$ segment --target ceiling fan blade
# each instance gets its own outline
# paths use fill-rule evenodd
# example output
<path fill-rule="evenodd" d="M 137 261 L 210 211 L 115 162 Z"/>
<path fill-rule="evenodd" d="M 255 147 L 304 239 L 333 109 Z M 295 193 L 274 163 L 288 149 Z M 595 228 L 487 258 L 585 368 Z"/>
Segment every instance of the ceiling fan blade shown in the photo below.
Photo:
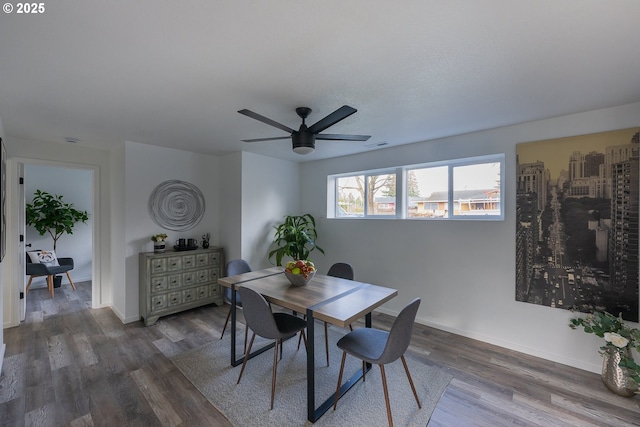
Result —
<path fill-rule="evenodd" d="M 335 111 L 319 121 L 308 128 L 309 131 L 316 134 L 324 130 L 349 116 L 353 114 L 358 111 L 356 109 L 346 105 L 344 105 Z"/>
<path fill-rule="evenodd" d="M 265 141 L 278 140 L 289 139 L 292 137 L 290 136 L 284 136 L 282 137 L 278 137 L 264 138 L 250 139 L 246 140 L 242 140 L 242 142 L 258 142 Z"/>
<path fill-rule="evenodd" d="M 254 119 L 275 127 L 280 129 L 286 132 L 293 133 L 294 130 L 286 126 L 261 115 L 246 109 L 238 110 L 238 113 L 245 115 Z"/>
<path fill-rule="evenodd" d="M 316 140 L 337 140 L 360 141 L 366 141 L 372 136 L 366 135 L 355 135 L 333 134 L 316 134 Z"/>

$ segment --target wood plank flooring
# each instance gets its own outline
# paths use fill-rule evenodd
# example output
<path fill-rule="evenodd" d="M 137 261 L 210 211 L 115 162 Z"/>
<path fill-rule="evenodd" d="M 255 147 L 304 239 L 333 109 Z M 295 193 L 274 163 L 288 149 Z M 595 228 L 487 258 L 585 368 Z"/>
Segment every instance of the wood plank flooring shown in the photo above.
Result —
<path fill-rule="evenodd" d="M 53 300 L 45 289 L 33 289 L 27 297 L 27 320 L 18 327 L 5 330 L 6 352 L 0 382 L 0 426 L 190 426 L 228 426 L 232 425 L 192 386 L 168 358 L 219 338 L 228 307 L 209 306 L 162 318 L 154 326 L 144 327 L 141 322 L 123 325 L 110 309 L 90 309 L 90 282 L 77 283 L 78 292 L 65 285 L 57 291 Z M 429 427 L 454 426 L 640 426 L 640 395 L 629 399 L 616 396 L 606 389 L 597 375 L 416 324 L 410 352 L 415 359 L 450 372 L 454 378 L 438 404 L 429 423 Z M 389 328 L 394 318 L 376 313 L 374 327 Z"/>

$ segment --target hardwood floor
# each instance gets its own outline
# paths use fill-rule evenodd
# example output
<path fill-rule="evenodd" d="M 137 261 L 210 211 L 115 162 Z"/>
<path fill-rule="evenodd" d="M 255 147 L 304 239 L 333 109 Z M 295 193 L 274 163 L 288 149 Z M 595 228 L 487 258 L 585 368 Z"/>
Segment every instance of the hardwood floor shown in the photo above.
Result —
<path fill-rule="evenodd" d="M 124 326 L 109 308 L 90 310 L 90 282 L 77 283 L 78 292 L 64 285 L 51 300 L 45 288 L 32 290 L 27 299 L 28 312 L 26 321 L 18 327 L 4 330 L 7 348 L 0 380 L 0 421 L 2 426 L 228 426 L 232 425 L 183 377 L 168 358 L 218 339 L 228 307 L 209 306 L 162 318 L 154 326 L 144 327 L 140 321 Z M 428 426 L 640 426 L 640 396 L 629 399 L 616 396 L 606 389 L 597 375 L 416 324 L 410 352 L 413 357 L 452 373 L 454 377 L 433 414 Z M 377 313 L 374 317 L 374 327 L 389 328 L 394 318 Z"/>

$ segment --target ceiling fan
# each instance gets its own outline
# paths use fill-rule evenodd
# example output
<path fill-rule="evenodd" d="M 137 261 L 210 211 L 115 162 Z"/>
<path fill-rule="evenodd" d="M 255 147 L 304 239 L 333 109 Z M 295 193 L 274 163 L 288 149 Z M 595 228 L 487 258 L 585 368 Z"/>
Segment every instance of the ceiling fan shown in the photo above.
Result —
<path fill-rule="evenodd" d="M 256 113 L 246 109 L 238 110 L 239 113 L 273 126 L 291 134 L 293 151 L 299 154 L 307 154 L 312 153 L 315 149 L 315 140 L 334 140 L 365 141 L 371 137 L 366 135 L 321 134 L 319 133 L 358 111 L 350 106 L 344 105 L 311 126 L 307 127 L 305 120 L 312 110 L 307 107 L 300 107 L 296 108 L 297 115 L 302 119 L 302 123 L 297 131 Z M 243 140 L 243 142 L 255 142 L 286 139 L 290 136 L 283 136 L 281 137 L 261 138 L 255 139 Z"/>

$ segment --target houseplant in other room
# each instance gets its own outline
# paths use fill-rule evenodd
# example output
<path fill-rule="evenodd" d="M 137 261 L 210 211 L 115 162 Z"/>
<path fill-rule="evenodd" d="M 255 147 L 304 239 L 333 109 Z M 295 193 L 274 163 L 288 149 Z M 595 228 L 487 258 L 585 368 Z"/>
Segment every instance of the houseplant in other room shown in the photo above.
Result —
<path fill-rule="evenodd" d="M 72 234 L 77 223 L 81 222 L 86 224 L 88 217 L 88 212 L 75 209 L 74 204 L 63 202 L 63 195 L 52 195 L 44 191 L 36 190 L 33 198 L 31 202 L 26 204 L 26 224 L 35 228 L 41 236 L 47 233 L 53 238 L 53 251 L 56 252 L 57 246 L 57 242 L 63 234 Z M 55 276 L 54 281 L 54 287 L 59 287 L 61 282 L 61 276 Z"/>
<path fill-rule="evenodd" d="M 604 339 L 605 343 L 600 348 L 600 353 L 603 357 L 602 380 L 609 390 L 621 396 L 630 397 L 639 392 L 638 387 L 640 383 L 640 366 L 635 361 L 632 354 L 633 349 L 640 351 L 640 330 L 633 328 L 626 324 L 621 315 L 617 317 L 607 312 L 596 311 L 584 317 L 571 318 L 569 326 L 574 330 L 581 325 L 586 333 L 592 333 Z"/>
<path fill-rule="evenodd" d="M 53 249 L 55 252 L 58 239 L 64 234 L 72 234 L 76 224 L 79 222 L 86 223 L 88 219 L 88 212 L 75 209 L 73 204 L 63 202 L 63 195 L 52 195 L 46 192 L 40 190 L 36 190 L 32 202 L 26 204 L 26 224 L 35 228 L 41 236 L 48 232 L 53 240 Z"/>

